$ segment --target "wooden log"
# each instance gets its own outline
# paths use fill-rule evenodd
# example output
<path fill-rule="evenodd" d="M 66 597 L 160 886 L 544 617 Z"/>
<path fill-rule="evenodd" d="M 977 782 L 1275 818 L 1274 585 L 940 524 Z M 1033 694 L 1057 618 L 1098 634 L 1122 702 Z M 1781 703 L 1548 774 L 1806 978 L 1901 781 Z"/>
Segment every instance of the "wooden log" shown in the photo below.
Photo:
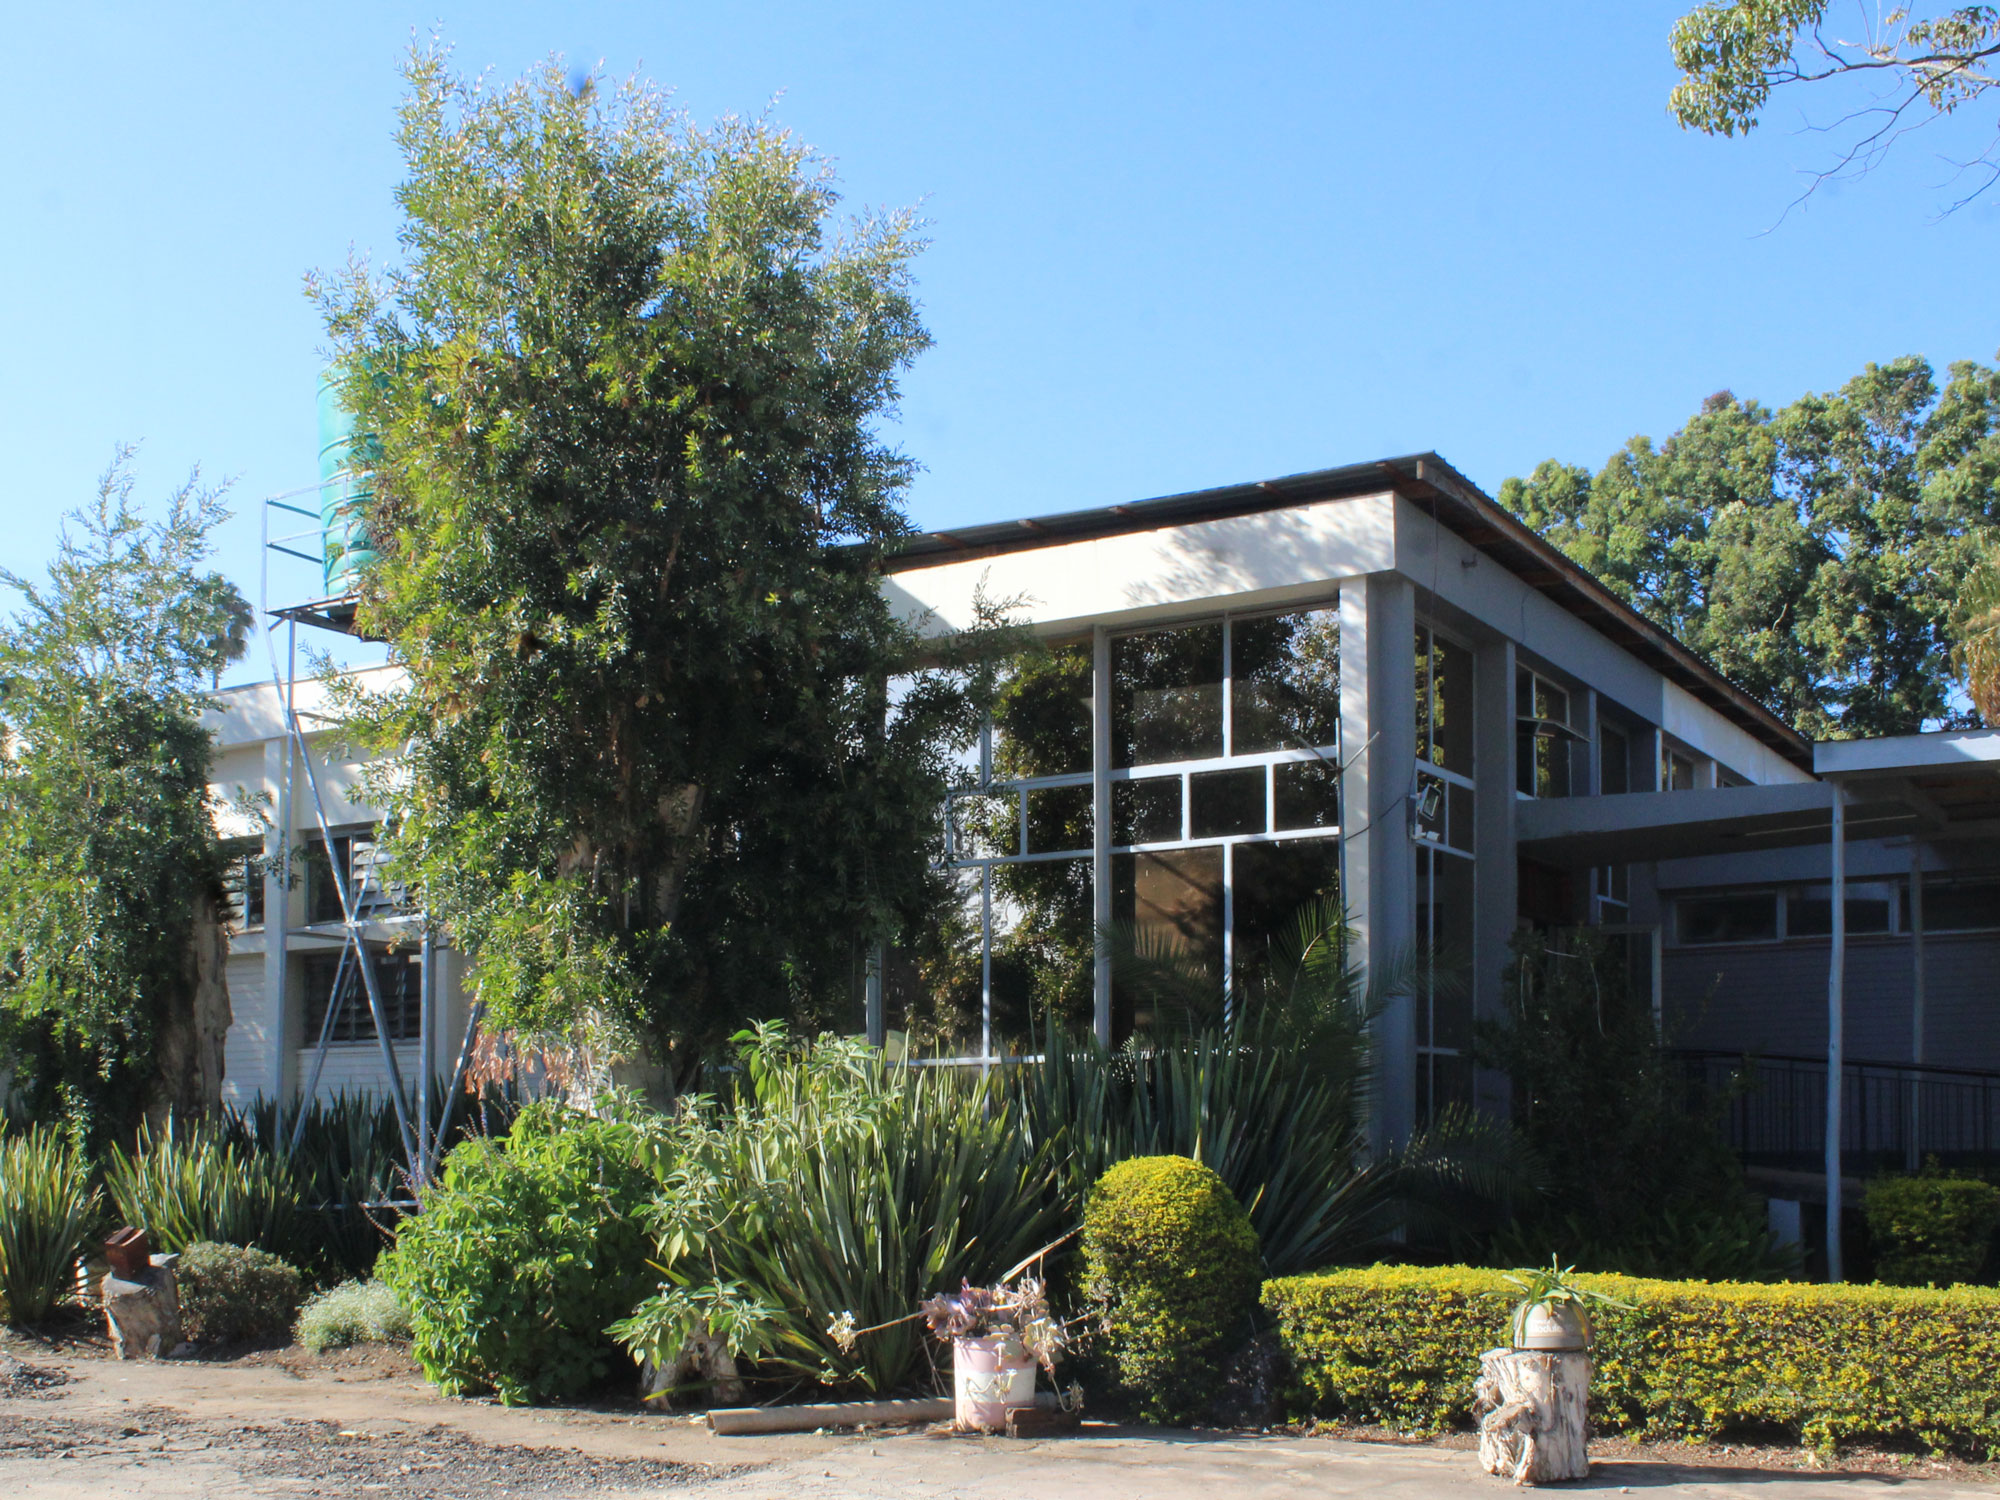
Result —
<path fill-rule="evenodd" d="M 706 1414 L 710 1429 L 721 1436 L 810 1431 L 823 1427 L 900 1424 L 949 1420 L 954 1414 L 954 1402 L 948 1398 L 926 1398 L 827 1403 L 764 1408 L 715 1408 Z"/>
<path fill-rule="evenodd" d="M 1483 1353 L 1474 1409 L 1481 1411 L 1479 1455 L 1484 1470 L 1523 1486 L 1587 1478 L 1586 1419 L 1590 1361 L 1587 1353 L 1496 1349 Z"/>

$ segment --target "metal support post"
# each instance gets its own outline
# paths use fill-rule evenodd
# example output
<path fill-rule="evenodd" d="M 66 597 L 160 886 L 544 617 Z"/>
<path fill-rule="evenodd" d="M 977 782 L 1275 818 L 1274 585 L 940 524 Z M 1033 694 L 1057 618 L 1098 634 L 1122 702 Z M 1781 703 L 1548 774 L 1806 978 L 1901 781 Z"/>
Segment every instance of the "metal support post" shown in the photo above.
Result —
<path fill-rule="evenodd" d="M 1827 1280 L 1836 1283 L 1844 1279 L 1841 1233 L 1842 1211 L 1842 1079 L 1844 1032 L 1844 973 L 1846 948 L 1845 877 L 1845 813 L 1843 788 L 1837 782 L 1832 785 L 1831 834 L 1831 938 L 1828 983 L 1828 1027 L 1825 1147 L 1824 1163 L 1827 1225 Z"/>

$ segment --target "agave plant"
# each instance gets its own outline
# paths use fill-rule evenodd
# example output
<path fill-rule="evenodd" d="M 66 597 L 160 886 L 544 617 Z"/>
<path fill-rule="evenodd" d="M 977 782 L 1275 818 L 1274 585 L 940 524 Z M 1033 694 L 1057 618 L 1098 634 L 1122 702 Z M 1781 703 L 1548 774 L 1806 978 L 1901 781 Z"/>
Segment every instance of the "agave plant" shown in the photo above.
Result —
<path fill-rule="evenodd" d="M 146 1229 L 156 1248 L 177 1252 L 198 1240 L 257 1247 L 281 1254 L 292 1249 L 298 1240 L 301 1192 L 287 1163 L 226 1137 L 216 1129 L 170 1119 L 162 1128 L 142 1125 L 132 1152 L 113 1146 L 105 1170 L 106 1183 L 125 1223 Z"/>
<path fill-rule="evenodd" d="M 47 1125 L 32 1127 L 0 1142 L 0 1301 L 4 1301 L 7 1321 L 27 1326 L 45 1321 L 74 1284 L 77 1258 L 98 1225 L 100 1197 L 89 1181 L 89 1168 L 78 1149 Z"/>

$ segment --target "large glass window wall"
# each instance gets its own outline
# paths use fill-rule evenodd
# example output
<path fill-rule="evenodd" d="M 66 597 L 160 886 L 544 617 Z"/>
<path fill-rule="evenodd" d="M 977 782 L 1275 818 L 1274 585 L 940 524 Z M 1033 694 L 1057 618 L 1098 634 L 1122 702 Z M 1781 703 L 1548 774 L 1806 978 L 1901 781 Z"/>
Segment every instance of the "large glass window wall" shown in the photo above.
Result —
<path fill-rule="evenodd" d="M 1111 917 L 1122 943 L 1171 963 L 1196 982 L 1180 987 L 1192 1015 L 1165 1015 L 1158 993 L 1120 979 L 1113 987 L 1113 1037 L 1214 1018 L 1269 973 L 1271 946 L 1310 901 L 1337 894 L 1339 859 L 1339 639 L 1336 607 L 1330 602 L 1305 609 L 1238 614 L 1115 634 L 1108 640 L 1107 763 L 1092 767 L 1094 677 L 1090 642 L 1061 645 L 1023 660 L 1011 670 L 968 784 L 951 796 L 946 869 L 957 880 L 980 947 L 979 1032 L 960 1024 L 961 1050 L 990 1057 L 1031 1044 L 1049 1019 L 1082 1029 L 1091 1022 L 1095 949 L 1094 808 L 1098 781 L 1107 784 Z"/>
<path fill-rule="evenodd" d="M 1472 1090 L 1470 969 L 1475 891 L 1474 685 L 1472 651 L 1425 624 L 1416 631 L 1416 758 L 1411 825 L 1416 864 L 1415 927 L 1419 964 L 1416 1000 L 1417 1112 L 1420 1121 L 1430 1121 L 1443 1106 L 1470 1103 Z"/>

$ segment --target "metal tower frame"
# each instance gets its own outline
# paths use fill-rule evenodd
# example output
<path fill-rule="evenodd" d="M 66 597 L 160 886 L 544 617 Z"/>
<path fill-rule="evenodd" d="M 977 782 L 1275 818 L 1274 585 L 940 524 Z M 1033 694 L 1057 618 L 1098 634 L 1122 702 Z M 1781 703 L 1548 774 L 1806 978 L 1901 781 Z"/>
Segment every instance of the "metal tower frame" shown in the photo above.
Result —
<path fill-rule="evenodd" d="M 350 860 L 335 860 L 336 836 L 297 701 L 297 632 L 300 624 L 361 640 L 354 593 L 275 607 L 270 606 L 270 560 L 274 553 L 323 568 L 324 556 L 299 549 L 308 540 L 318 547 L 323 530 L 319 513 L 288 502 L 348 475 L 344 470 L 316 484 L 265 498 L 263 505 L 259 604 L 273 684 L 283 714 L 287 744 L 278 802 L 285 897 L 275 923 L 267 910 L 264 941 L 277 944 L 277 1002 L 281 1018 L 289 996 L 289 939 L 294 936 L 325 936 L 310 923 L 294 932 L 289 902 L 298 792 L 302 781 L 341 908 L 342 944 L 326 1012 L 315 1044 L 309 1076 L 301 1084 L 291 1146 L 296 1149 L 331 1046 L 336 1025 L 357 976 L 367 999 L 411 1183 L 420 1188 L 434 1179 L 453 1102 L 462 1085 L 483 1016 L 483 1005 L 472 1004 L 443 1099 L 433 1101 L 431 1064 L 438 1021 L 437 943 L 422 910 L 371 918 L 367 907 L 371 889 L 388 896 L 377 859 L 366 863 L 357 881 Z M 402 1077 L 366 929 L 370 923 L 417 930 L 419 949 L 418 1077 L 413 1099 Z M 273 536 L 273 513 L 307 518 L 312 529 Z M 279 620 L 285 624 L 286 647 L 281 665 L 273 630 Z"/>

